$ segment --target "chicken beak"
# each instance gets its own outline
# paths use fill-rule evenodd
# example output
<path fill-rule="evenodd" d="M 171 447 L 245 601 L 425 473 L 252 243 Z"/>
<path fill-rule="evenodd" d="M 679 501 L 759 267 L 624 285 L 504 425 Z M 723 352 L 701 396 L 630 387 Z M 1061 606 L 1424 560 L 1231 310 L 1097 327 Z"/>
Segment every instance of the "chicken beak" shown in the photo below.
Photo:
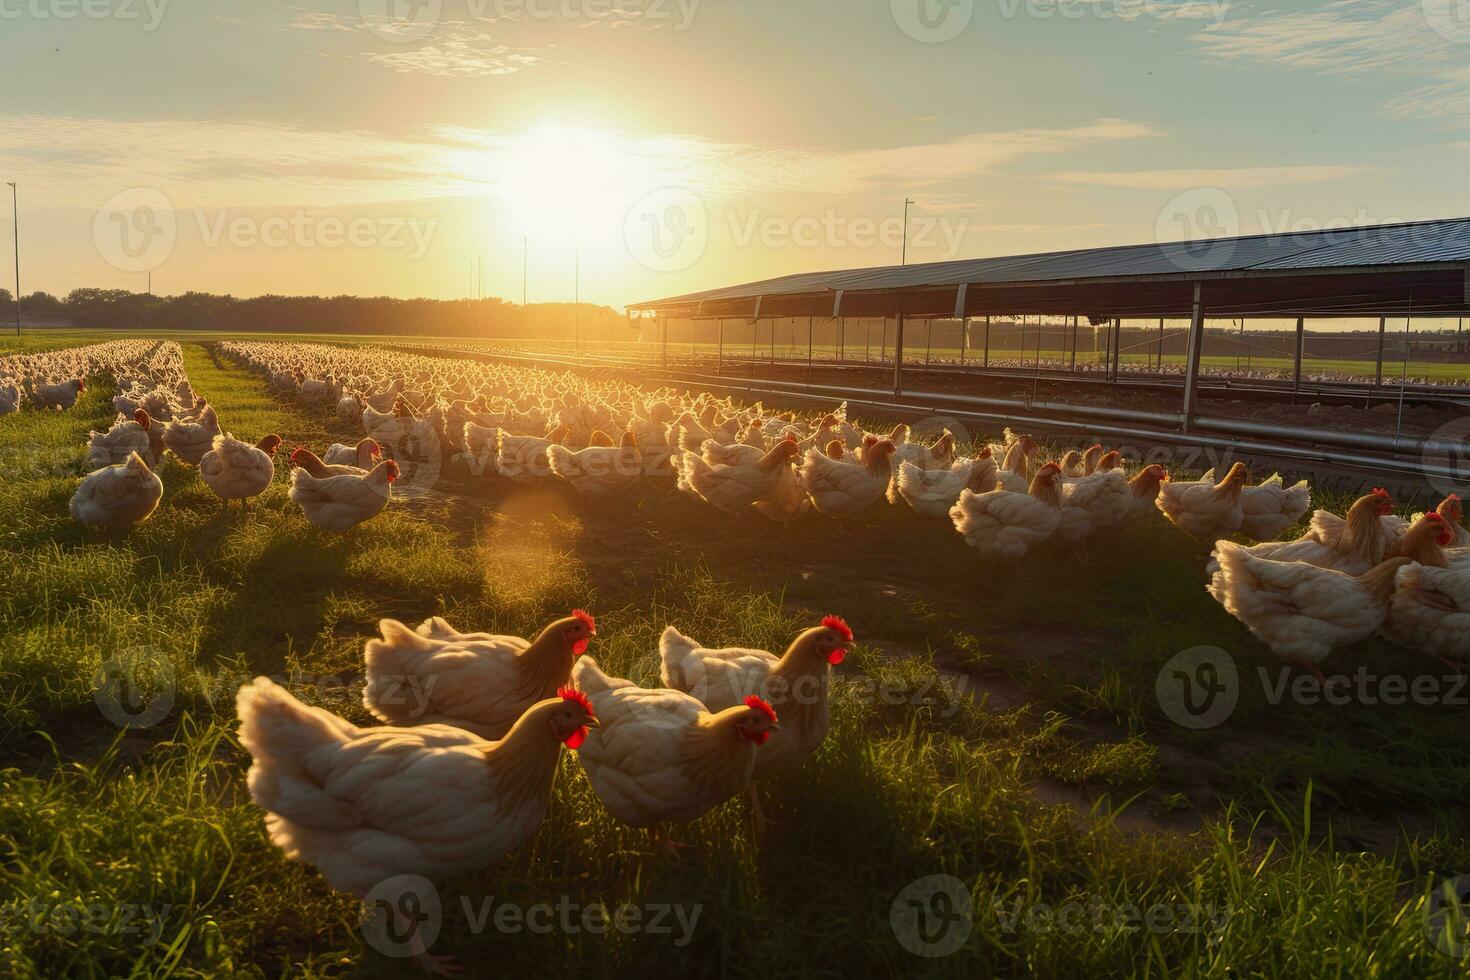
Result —
<path fill-rule="evenodd" d="M 600 720 L 594 717 L 588 717 L 584 722 L 584 727 L 595 729 L 601 728 L 601 724 Z"/>
<path fill-rule="evenodd" d="M 781 729 L 779 723 L 771 722 L 767 730 L 770 732 L 779 732 Z"/>

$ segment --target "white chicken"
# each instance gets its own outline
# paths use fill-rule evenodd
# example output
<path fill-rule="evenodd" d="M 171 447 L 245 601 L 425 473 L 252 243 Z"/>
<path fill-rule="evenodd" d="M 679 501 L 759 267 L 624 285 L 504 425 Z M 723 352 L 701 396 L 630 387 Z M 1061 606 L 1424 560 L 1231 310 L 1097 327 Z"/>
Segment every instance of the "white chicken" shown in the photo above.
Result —
<path fill-rule="evenodd" d="M 132 453 L 136 453 L 151 467 L 158 465 L 152 447 L 150 432 L 153 423 L 146 411 L 137 408 L 131 419 L 120 419 L 113 424 L 106 433 L 95 431 L 89 432 L 88 455 L 87 465 L 93 470 L 124 462 Z"/>
<path fill-rule="evenodd" d="M 629 489 L 643 473 L 642 458 L 636 438 L 631 432 L 624 432 L 619 447 L 592 446 L 575 452 L 557 444 L 549 445 L 545 454 L 551 471 L 572 485 L 578 492 L 591 497 L 607 497 Z"/>
<path fill-rule="evenodd" d="M 381 462 L 366 475 L 345 474 L 315 477 L 299 465 L 291 473 L 290 499 L 300 506 L 308 521 L 321 529 L 334 532 L 343 532 L 374 517 L 386 507 L 391 494 L 391 484 L 398 479 L 399 469 L 396 461 L 389 459 Z"/>
<path fill-rule="evenodd" d="M 946 470 L 954 464 L 956 459 L 954 433 L 945 428 L 937 441 L 931 447 L 918 442 L 908 441 L 897 444 L 894 456 L 895 465 L 901 468 L 903 462 L 916 466 L 922 470 Z"/>
<path fill-rule="evenodd" d="M 1271 541 L 1300 520 L 1310 505 L 1310 488 L 1308 482 L 1303 480 L 1288 488 L 1279 473 L 1257 485 L 1243 488 L 1240 495 L 1242 518 L 1240 529 L 1243 534 L 1258 541 Z"/>
<path fill-rule="evenodd" d="M 569 684 L 572 664 L 596 634 L 594 618 L 582 610 L 574 610 L 570 616 L 552 622 L 532 641 L 513 636 L 458 632 L 437 616 L 421 625 L 416 632 L 397 620 L 385 619 L 379 625 L 382 638 L 369 641 L 365 646 L 366 680 L 362 703 L 376 718 L 393 725 L 449 724 L 491 739 L 502 737 L 526 709 Z"/>
<path fill-rule="evenodd" d="M 1276 561 L 1255 556 L 1243 546 L 1224 539 L 1217 544 L 1219 568 L 1212 577 L 1209 590 L 1226 609 L 1278 655 L 1323 681 L 1320 663 L 1336 648 L 1366 639 L 1382 626 L 1393 594 L 1396 572 L 1411 560 L 1401 557 L 1388 559 L 1358 577 L 1304 562 Z"/>
<path fill-rule="evenodd" d="M 332 443 L 322 458 L 326 465 L 345 465 L 352 466 L 365 472 L 371 469 L 382 458 L 382 449 L 378 442 L 368 436 L 352 446 L 340 443 Z"/>
<path fill-rule="evenodd" d="M 80 395 L 86 391 L 85 381 L 81 379 L 75 379 L 55 384 L 38 384 L 30 397 L 35 408 L 43 410 L 64 410 L 73 407 Z"/>
<path fill-rule="evenodd" d="M 1391 524 L 1393 501 L 1386 491 L 1377 490 L 1358 499 L 1350 508 L 1345 519 L 1324 510 L 1314 513 L 1309 531 L 1301 537 L 1290 541 L 1263 542 L 1246 549 L 1254 556 L 1279 561 L 1299 561 L 1333 569 L 1352 575 L 1362 574 L 1388 557 L 1395 542 Z M 1206 567 L 1212 576 L 1218 567 L 1218 558 Z"/>
<path fill-rule="evenodd" d="M 1445 568 L 1422 565 L 1411 561 L 1399 568 L 1395 580 L 1395 586 L 1383 632 L 1386 637 L 1409 650 L 1435 657 L 1456 673 L 1463 673 L 1470 662 L 1470 563 L 1457 563 Z"/>
<path fill-rule="evenodd" d="M 214 438 L 222 433 L 214 408 L 206 402 L 200 412 L 198 421 L 187 421 L 177 418 L 167 423 L 164 430 L 163 439 L 165 446 L 182 461 L 191 466 L 198 466 L 203 457 L 212 449 Z"/>
<path fill-rule="evenodd" d="M 279 435 L 272 434 L 265 436 L 254 446 L 236 439 L 231 434 L 223 434 L 215 437 L 212 450 L 201 459 L 199 466 L 201 480 L 228 506 L 231 500 L 240 500 L 243 509 L 248 508 L 248 500 L 264 492 L 274 479 L 274 455 L 282 441 Z"/>
<path fill-rule="evenodd" d="M 72 517 L 82 524 L 121 528 L 134 525 L 147 519 L 156 510 L 163 493 L 162 482 L 137 453 L 132 453 L 125 462 L 101 468 L 84 477 L 70 501 L 69 510 Z"/>
<path fill-rule="evenodd" d="M 547 454 L 550 447 L 561 444 L 570 434 L 570 429 L 563 424 L 544 437 L 516 436 L 501 429 L 496 442 L 495 470 L 502 476 L 515 482 L 522 483 L 552 475 Z"/>
<path fill-rule="evenodd" d="M 236 706 L 242 744 L 253 757 L 247 780 L 252 800 L 265 811 L 269 837 L 289 858 L 315 865 L 331 886 L 362 899 L 396 876 L 415 875 L 435 880 L 488 867 L 529 839 L 539 829 L 548 807 L 562 744 L 575 750 L 598 721 L 585 699 L 569 689 L 531 706 L 500 741 L 490 742 L 451 726 L 362 729 L 320 708 L 309 707 L 263 676 L 239 689 Z M 432 957 L 419 945 L 420 964 L 435 972 L 449 972 L 445 959 Z"/>
<path fill-rule="evenodd" d="M 16 384 L 8 383 L 0 384 L 0 416 L 16 412 L 20 409 L 22 394 L 20 389 Z"/>
<path fill-rule="evenodd" d="M 573 681 L 588 697 L 601 726 L 582 745 L 579 757 L 593 790 L 614 817 L 632 826 L 656 828 L 665 822 L 689 822 L 749 788 L 758 748 L 779 731 L 776 712 L 755 694 L 740 705 L 713 714 L 695 697 L 672 689 L 645 689 L 603 673 L 591 657 L 582 657 L 573 668 Z"/>
<path fill-rule="evenodd" d="M 682 452 L 676 465 L 680 489 L 711 504 L 727 514 L 734 514 L 760 501 L 772 498 L 781 486 L 784 478 L 791 477 L 791 461 L 799 450 L 796 438 L 786 437 L 766 453 L 748 446 L 759 454 L 755 461 L 711 466 L 700 455 Z"/>
<path fill-rule="evenodd" d="M 1240 528 L 1243 517 L 1240 498 L 1242 490 L 1249 477 L 1247 468 L 1237 461 L 1224 478 L 1216 483 L 1207 478 L 1196 481 L 1170 481 L 1162 485 L 1156 501 L 1157 508 L 1175 526 L 1201 540 L 1213 541 L 1224 537 Z"/>
<path fill-rule="evenodd" d="M 1159 513 L 1156 503 L 1160 485 L 1169 479 L 1167 472 L 1161 464 L 1149 464 L 1128 481 L 1130 493 L 1129 509 L 1118 526 L 1124 529 Z M 1098 472 L 1112 472 L 1115 468 L 1100 463 Z"/>
<path fill-rule="evenodd" d="M 988 492 L 997 486 L 997 470 L 988 446 L 976 458 L 956 461 L 949 468 L 925 470 L 907 461 L 901 462 L 889 491 L 889 498 L 892 503 L 902 498 L 918 515 L 936 519 L 945 519 L 963 491 L 967 489 L 976 494 Z"/>
<path fill-rule="evenodd" d="M 860 462 L 832 458 L 814 449 L 807 450 L 800 472 L 801 483 L 818 512 L 840 520 L 858 513 L 882 499 L 892 478 L 891 460 L 896 448 L 893 442 L 885 439 L 867 446 Z"/>
<path fill-rule="evenodd" d="M 1048 463 L 1039 468 L 1027 492 L 1023 494 L 999 488 L 979 495 L 964 489 L 949 515 L 955 527 L 970 545 L 980 551 L 982 557 L 991 560 L 1016 560 L 1025 556 L 1033 547 L 1050 538 L 1060 522 L 1061 497 L 1059 485 L 1060 467 L 1055 463 Z"/>
<path fill-rule="evenodd" d="M 779 658 L 764 650 L 737 648 L 708 649 L 669 625 L 660 637 L 661 681 L 669 688 L 690 694 L 716 713 L 744 704 L 747 696 L 758 695 L 776 709 L 782 720 L 780 737 L 766 745 L 756 756 L 755 777 L 796 767 L 820 745 L 830 726 L 828 666 L 842 663 L 854 641 L 852 629 L 838 616 L 826 616 L 820 624 L 799 634 Z"/>

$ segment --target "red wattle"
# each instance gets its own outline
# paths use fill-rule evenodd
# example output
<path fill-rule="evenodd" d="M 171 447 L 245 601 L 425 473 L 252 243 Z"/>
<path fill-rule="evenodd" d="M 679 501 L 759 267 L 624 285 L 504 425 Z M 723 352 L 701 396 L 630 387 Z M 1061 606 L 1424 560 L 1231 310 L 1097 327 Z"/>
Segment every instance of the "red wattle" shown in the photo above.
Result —
<path fill-rule="evenodd" d="M 575 750 L 579 748 L 583 743 L 587 735 L 587 729 L 584 725 L 563 740 L 564 744 L 570 749 Z"/>
<path fill-rule="evenodd" d="M 837 665 L 842 663 L 845 659 L 846 651 L 838 648 L 828 655 L 828 663 L 832 665 Z"/>
<path fill-rule="evenodd" d="M 590 642 L 590 638 L 583 638 L 576 641 L 573 645 L 573 654 L 579 656 L 584 654 Z"/>

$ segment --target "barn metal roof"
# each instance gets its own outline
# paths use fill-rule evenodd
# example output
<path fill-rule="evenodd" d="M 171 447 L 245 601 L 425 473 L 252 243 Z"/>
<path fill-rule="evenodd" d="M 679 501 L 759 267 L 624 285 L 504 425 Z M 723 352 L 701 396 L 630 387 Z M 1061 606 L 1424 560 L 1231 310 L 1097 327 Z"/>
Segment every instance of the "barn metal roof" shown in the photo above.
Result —
<path fill-rule="evenodd" d="M 1104 280 L 1167 280 L 1357 270 L 1382 273 L 1398 268 L 1470 265 L 1470 218 L 1438 220 L 1214 239 L 1190 243 L 1154 243 L 909 265 L 804 273 L 634 304 L 629 309 L 651 311 L 698 308 L 706 304 L 801 295 L 905 290 L 962 285 L 1016 285 Z"/>

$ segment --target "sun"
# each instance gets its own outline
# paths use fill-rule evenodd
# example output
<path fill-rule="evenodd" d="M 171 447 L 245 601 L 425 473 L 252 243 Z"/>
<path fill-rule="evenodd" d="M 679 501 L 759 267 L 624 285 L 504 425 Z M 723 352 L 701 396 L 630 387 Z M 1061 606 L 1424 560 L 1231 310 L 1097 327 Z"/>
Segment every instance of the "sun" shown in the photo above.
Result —
<path fill-rule="evenodd" d="M 621 233 L 625 216 L 653 177 L 645 157 L 631 140 L 609 132 L 547 123 L 510 138 L 494 163 L 496 192 L 503 205 L 512 232 L 545 241 L 582 244 L 598 243 Z"/>

